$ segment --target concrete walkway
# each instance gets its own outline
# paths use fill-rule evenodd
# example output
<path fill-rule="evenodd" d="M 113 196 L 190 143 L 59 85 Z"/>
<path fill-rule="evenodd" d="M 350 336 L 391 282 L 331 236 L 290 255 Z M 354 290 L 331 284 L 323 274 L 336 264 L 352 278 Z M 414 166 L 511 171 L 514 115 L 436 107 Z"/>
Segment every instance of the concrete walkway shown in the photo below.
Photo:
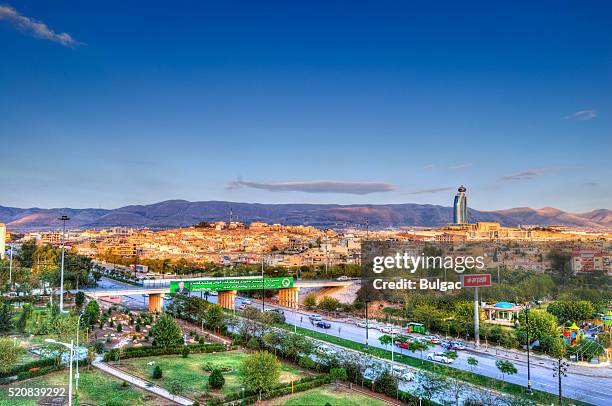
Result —
<path fill-rule="evenodd" d="M 124 372 L 109 365 L 101 361 L 101 358 L 97 358 L 92 363 L 93 366 L 110 375 L 127 382 L 135 386 L 178 404 L 187 406 L 191 405 L 195 402 L 188 398 L 172 394 L 165 389 L 155 385 L 147 381 Z"/>

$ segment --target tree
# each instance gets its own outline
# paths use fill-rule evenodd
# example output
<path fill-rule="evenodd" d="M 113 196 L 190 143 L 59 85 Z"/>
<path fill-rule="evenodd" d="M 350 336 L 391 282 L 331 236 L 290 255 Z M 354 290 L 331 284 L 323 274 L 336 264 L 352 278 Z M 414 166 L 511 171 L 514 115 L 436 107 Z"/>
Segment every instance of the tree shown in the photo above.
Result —
<path fill-rule="evenodd" d="M 25 351 L 21 346 L 17 345 L 15 341 L 11 339 L 7 338 L 0 337 L 0 372 L 6 372 L 10 370 L 19 360 L 21 360 L 22 356 Z"/>
<path fill-rule="evenodd" d="M 398 386 L 398 382 L 391 374 L 388 370 L 384 370 L 378 377 L 375 382 L 374 386 L 376 391 L 383 393 L 389 396 L 393 396 L 397 394 Z"/>
<path fill-rule="evenodd" d="M 332 368 L 330 371 L 330 378 L 337 384 L 338 381 L 345 381 L 348 379 L 347 375 L 347 371 L 343 368 Z"/>
<path fill-rule="evenodd" d="M 502 381 L 506 382 L 505 381 L 505 376 L 508 375 L 513 375 L 517 373 L 518 372 L 516 368 L 512 362 L 505 360 L 497 360 L 495 364 L 498 369 L 502 374 Z"/>
<path fill-rule="evenodd" d="M 567 349 L 565 340 L 563 338 L 556 336 L 555 337 L 549 336 L 545 336 L 540 339 L 540 347 L 542 351 L 551 356 L 558 359 L 564 357 Z"/>
<path fill-rule="evenodd" d="M 341 305 L 340 301 L 337 299 L 329 296 L 325 296 L 319 301 L 319 305 L 318 305 L 320 309 L 328 311 L 336 311 Z"/>
<path fill-rule="evenodd" d="M 84 292 L 80 291 L 78 291 L 75 296 L 75 305 L 78 309 L 82 308 L 83 305 L 85 300 L 85 296 Z"/>
<path fill-rule="evenodd" d="M 19 332 L 22 333 L 24 332 L 27 324 L 27 321 L 31 315 L 33 311 L 33 310 L 32 306 L 28 303 L 24 304 L 22 308 L 22 312 L 16 324 L 16 327 Z"/>
<path fill-rule="evenodd" d="M 83 324 L 91 327 L 98 322 L 99 318 L 99 314 L 100 310 L 99 305 L 96 300 L 91 300 L 86 306 L 82 317 L 83 319 Z"/>
<path fill-rule="evenodd" d="M 455 400 L 455 405 L 460 405 L 459 398 L 460 400 L 461 395 L 467 391 L 468 387 L 466 383 L 456 378 L 454 378 L 449 380 L 448 384 L 450 391 L 453 395 Z"/>
<path fill-rule="evenodd" d="M 181 344 L 183 341 L 182 331 L 175 319 L 168 315 L 166 313 L 160 317 L 152 328 L 151 332 L 157 344 L 163 347 L 168 347 L 174 345 Z"/>
<path fill-rule="evenodd" d="M 183 346 L 183 347 L 181 351 L 182 358 L 188 358 L 190 353 L 190 350 L 188 346 Z"/>
<path fill-rule="evenodd" d="M 243 363 L 240 369 L 241 377 L 243 383 L 247 388 L 260 394 L 268 391 L 278 384 L 280 375 L 280 363 L 274 355 L 268 352 L 258 352 L 248 356 Z"/>
<path fill-rule="evenodd" d="M 393 340 L 391 336 L 386 334 L 384 334 L 378 338 L 379 341 L 382 345 L 387 346 L 391 344 Z"/>
<path fill-rule="evenodd" d="M 423 363 L 423 351 L 427 350 L 429 347 L 427 343 L 423 341 L 419 340 L 416 340 L 409 345 L 409 350 L 414 353 L 419 350 L 420 354 L 421 364 Z"/>
<path fill-rule="evenodd" d="M 310 293 L 306 295 L 304 299 L 304 306 L 309 309 L 316 307 L 317 303 L 317 299 L 315 294 L 314 293 Z"/>
<path fill-rule="evenodd" d="M 225 379 L 220 369 L 214 369 L 209 376 L 208 379 L 209 386 L 214 389 L 220 389 L 224 386 L 225 382 Z"/>
<path fill-rule="evenodd" d="M 558 324 L 555 316 L 547 312 L 535 310 L 529 310 L 529 339 L 530 343 L 540 339 L 546 336 L 557 336 L 557 328 Z M 521 344 L 527 344 L 527 328 L 525 312 L 521 312 L 519 316 L 519 325 L 516 331 L 517 336 Z"/>
<path fill-rule="evenodd" d="M 300 355 L 301 354 L 310 354 L 314 347 L 313 342 L 301 335 L 293 334 L 286 334 L 281 337 L 280 344 L 281 350 L 286 357 L 291 357 L 295 362 Z"/>
<path fill-rule="evenodd" d="M 448 351 L 444 351 L 443 354 L 444 356 L 454 361 L 455 360 L 458 358 L 458 355 L 456 351 L 450 350 L 446 350 Z"/>
<path fill-rule="evenodd" d="M 474 357 L 471 356 L 467 358 L 467 362 L 470 367 L 471 372 L 473 372 L 476 366 L 478 366 L 479 361 Z"/>
<path fill-rule="evenodd" d="M 562 323 L 568 321 L 575 322 L 590 319 L 595 311 L 595 309 L 592 303 L 588 301 L 583 301 L 561 300 L 549 304 L 546 311 L 552 314 Z"/>
<path fill-rule="evenodd" d="M 13 310 L 12 306 L 8 303 L 0 304 L 0 332 L 7 332 L 11 330 L 13 326 L 12 318 L 13 316 Z"/>
<path fill-rule="evenodd" d="M 161 379 L 161 378 L 163 374 L 161 367 L 158 365 L 156 365 L 153 370 L 152 377 L 154 379 Z"/>
<path fill-rule="evenodd" d="M 171 394 L 175 395 L 179 395 L 180 394 L 184 391 L 184 387 L 182 383 L 178 380 L 174 380 L 170 381 L 168 385 L 168 390 Z"/>
<path fill-rule="evenodd" d="M 222 307 L 218 305 L 214 304 L 209 307 L 205 313 L 205 322 L 208 327 L 214 330 L 220 329 L 225 325 L 226 317 Z"/>

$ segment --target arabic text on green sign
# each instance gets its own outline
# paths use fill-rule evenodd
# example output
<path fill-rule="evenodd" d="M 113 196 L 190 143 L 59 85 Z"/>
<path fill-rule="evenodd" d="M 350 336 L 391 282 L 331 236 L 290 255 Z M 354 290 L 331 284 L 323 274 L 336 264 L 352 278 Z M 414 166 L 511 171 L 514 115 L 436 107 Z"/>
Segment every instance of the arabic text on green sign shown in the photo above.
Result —
<path fill-rule="evenodd" d="M 170 284 L 170 293 L 185 292 L 217 291 L 234 290 L 257 290 L 262 289 L 262 278 L 227 278 L 203 279 L 179 281 L 172 281 Z M 276 277 L 274 278 L 264 278 L 264 289 L 271 289 L 292 288 L 294 283 L 293 277 Z"/>

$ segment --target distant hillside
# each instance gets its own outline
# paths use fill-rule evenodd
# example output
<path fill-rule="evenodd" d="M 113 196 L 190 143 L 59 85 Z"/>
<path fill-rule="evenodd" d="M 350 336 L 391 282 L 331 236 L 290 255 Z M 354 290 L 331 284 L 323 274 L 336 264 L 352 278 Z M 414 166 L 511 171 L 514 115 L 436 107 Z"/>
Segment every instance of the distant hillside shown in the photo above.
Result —
<path fill-rule="evenodd" d="M 0 206 L 0 222 L 6 223 L 11 229 L 47 229 L 59 227 L 58 217 L 65 214 L 71 217 L 70 228 L 83 228 L 121 226 L 162 228 L 188 226 L 203 221 L 227 221 L 231 209 L 234 219 L 245 222 L 258 221 L 295 225 L 299 224 L 310 225 L 323 228 L 340 228 L 363 225 L 366 216 L 372 228 L 379 228 L 409 226 L 441 226 L 452 222 L 452 208 L 434 205 L 406 204 L 369 205 L 297 204 L 273 204 L 239 203 L 220 201 L 192 202 L 181 200 L 171 200 L 149 205 L 133 205 L 112 210 L 96 209 L 43 209 L 37 208 L 23 209 Z M 612 229 L 612 210 L 603 209 L 585 213 L 570 213 L 552 208 L 532 209 L 528 207 L 494 211 L 481 211 L 470 209 L 469 214 L 470 221 L 497 221 L 506 226 L 516 226 L 520 224 L 561 225 L 599 229 Z"/>

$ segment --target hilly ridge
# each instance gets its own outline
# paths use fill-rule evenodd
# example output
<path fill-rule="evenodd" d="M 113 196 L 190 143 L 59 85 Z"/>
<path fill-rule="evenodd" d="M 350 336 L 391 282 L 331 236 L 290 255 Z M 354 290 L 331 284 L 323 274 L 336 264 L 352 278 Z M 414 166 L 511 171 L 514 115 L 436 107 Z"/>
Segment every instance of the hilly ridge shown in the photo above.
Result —
<path fill-rule="evenodd" d="M 51 229 L 60 227 L 57 217 L 66 213 L 71 219 L 69 224 L 71 228 L 98 228 L 118 226 L 162 228 L 187 226 L 203 221 L 227 221 L 231 210 L 233 219 L 246 222 L 257 221 L 295 225 L 301 224 L 324 228 L 338 228 L 363 226 L 366 216 L 371 228 L 380 228 L 410 226 L 439 226 L 449 224 L 452 220 L 452 208 L 437 205 L 421 204 L 346 205 L 328 204 L 275 204 L 241 203 L 222 201 L 211 201 L 191 202 L 183 200 L 170 200 L 148 205 L 132 205 L 110 210 L 104 209 L 80 209 L 62 208 L 50 209 L 32 208 L 24 209 L 0 206 L 0 222 L 5 223 L 13 230 Z M 520 224 L 561 225 L 594 229 L 612 229 L 612 210 L 601 209 L 583 213 L 571 213 L 548 207 L 539 209 L 522 207 L 495 211 L 481 211 L 469 208 L 469 221 L 496 221 L 506 226 L 516 226 Z"/>

